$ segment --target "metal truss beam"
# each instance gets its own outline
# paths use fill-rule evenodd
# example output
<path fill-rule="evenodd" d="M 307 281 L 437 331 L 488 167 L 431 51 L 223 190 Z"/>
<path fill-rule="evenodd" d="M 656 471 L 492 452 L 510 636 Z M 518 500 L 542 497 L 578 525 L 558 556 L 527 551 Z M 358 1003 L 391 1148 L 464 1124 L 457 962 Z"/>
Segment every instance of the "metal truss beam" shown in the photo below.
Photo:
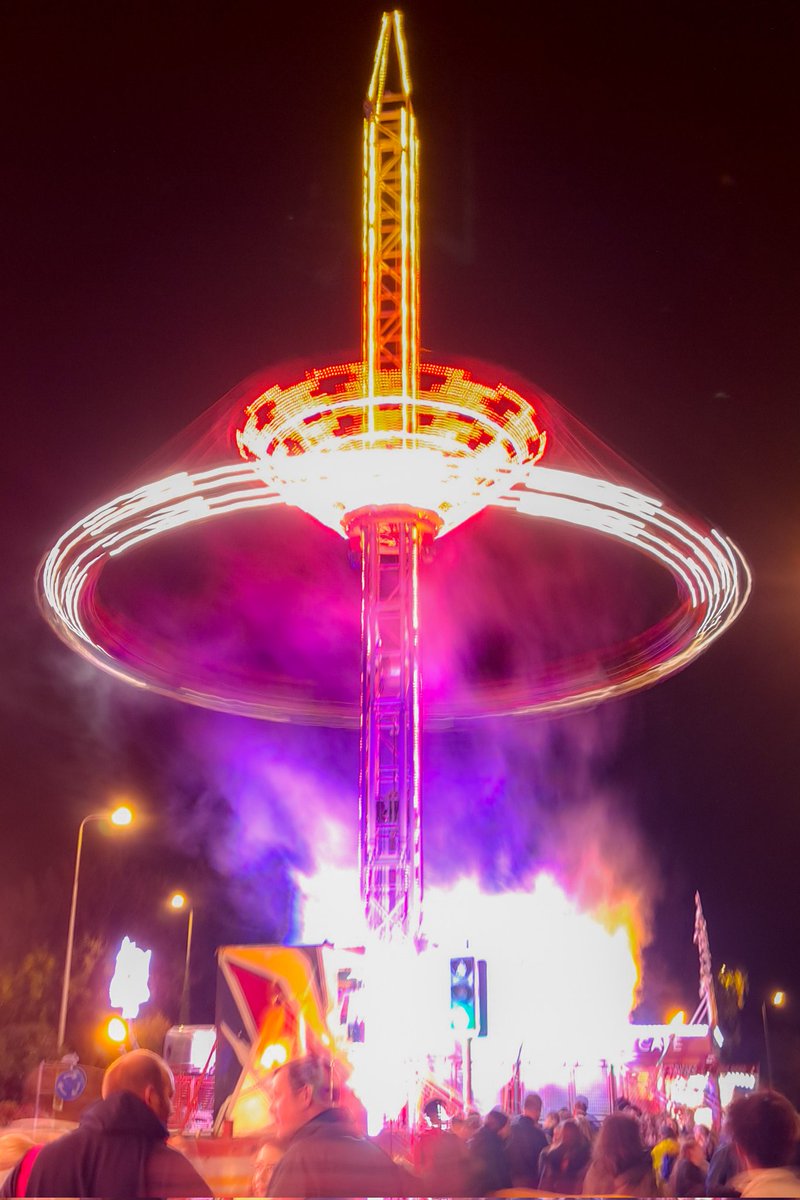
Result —
<path fill-rule="evenodd" d="M 361 887 L 367 923 L 383 937 L 414 936 L 419 932 L 423 883 L 420 808 L 420 699 L 418 578 L 422 540 L 431 534 L 425 515 L 380 509 L 357 515 L 356 524 L 361 554 L 362 584 L 362 682 L 359 828 Z"/>

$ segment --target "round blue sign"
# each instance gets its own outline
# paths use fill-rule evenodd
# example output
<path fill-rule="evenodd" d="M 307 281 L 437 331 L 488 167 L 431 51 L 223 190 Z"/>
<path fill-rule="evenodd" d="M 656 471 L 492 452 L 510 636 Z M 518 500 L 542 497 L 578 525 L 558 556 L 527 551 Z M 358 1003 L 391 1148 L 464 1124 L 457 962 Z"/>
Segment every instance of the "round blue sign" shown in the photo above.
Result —
<path fill-rule="evenodd" d="M 84 1091 L 87 1080 L 86 1072 L 80 1066 L 74 1066 L 68 1070 L 60 1072 L 56 1077 L 55 1086 L 55 1093 L 57 1097 L 66 1102 L 77 1099 Z"/>

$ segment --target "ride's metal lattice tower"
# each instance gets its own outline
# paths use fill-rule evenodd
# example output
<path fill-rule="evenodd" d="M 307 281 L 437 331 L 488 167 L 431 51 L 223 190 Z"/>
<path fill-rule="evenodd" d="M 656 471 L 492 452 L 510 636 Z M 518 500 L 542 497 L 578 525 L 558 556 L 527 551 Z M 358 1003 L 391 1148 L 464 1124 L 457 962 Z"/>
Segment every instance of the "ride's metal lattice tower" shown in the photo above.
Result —
<path fill-rule="evenodd" d="M 420 688 L 418 578 L 422 545 L 442 524 L 434 513 L 403 506 L 375 506 L 348 514 L 346 529 L 360 551 L 362 575 L 362 618 L 359 837 L 361 895 L 368 924 L 382 936 L 417 934 L 420 925 L 423 883 L 421 832 L 420 760 Z M 380 396 L 402 396 L 402 404 L 396 408 L 398 438 L 403 444 L 412 443 L 416 434 L 419 342 L 418 195 L 417 174 L 418 146 L 401 13 L 384 14 L 364 111 L 363 154 L 362 348 L 366 379 L 365 425 L 372 434 L 380 417 Z"/>

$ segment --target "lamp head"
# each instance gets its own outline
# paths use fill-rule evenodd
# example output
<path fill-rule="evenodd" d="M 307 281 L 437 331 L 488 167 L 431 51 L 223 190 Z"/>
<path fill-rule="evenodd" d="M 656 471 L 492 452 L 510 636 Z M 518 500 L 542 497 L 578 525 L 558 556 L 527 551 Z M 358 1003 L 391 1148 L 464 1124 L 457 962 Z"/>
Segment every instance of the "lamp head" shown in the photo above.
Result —
<path fill-rule="evenodd" d="M 110 1041 L 120 1045 L 127 1040 L 128 1032 L 128 1027 L 126 1022 L 121 1018 L 113 1015 L 108 1021 L 106 1027 L 106 1034 Z"/>

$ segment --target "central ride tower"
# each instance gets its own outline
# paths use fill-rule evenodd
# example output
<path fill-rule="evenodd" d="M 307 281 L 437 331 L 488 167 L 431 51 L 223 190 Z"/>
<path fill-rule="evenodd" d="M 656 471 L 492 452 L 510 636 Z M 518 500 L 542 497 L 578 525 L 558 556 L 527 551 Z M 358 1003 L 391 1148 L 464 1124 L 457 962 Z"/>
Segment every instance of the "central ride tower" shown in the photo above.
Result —
<path fill-rule="evenodd" d="M 421 931 L 423 880 L 421 829 L 419 570 L 426 546 L 509 492 L 541 457 L 547 441 L 532 404 L 503 384 L 479 383 L 463 368 L 420 362 L 419 279 L 418 143 L 401 13 L 384 13 L 363 113 L 362 342 L 360 360 L 307 371 L 305 378 L 286 387 L 275 385 L 247 404 L 235 436 L 242 457 L 252 462 L 274 498 L 293 504 L 350 541 L 362 571 L 359 819 L 360 894 L 368 927 L 380 938 L 418 939 Z"/>
<path fill-rule="evenodd" d="M 361 896 L 368 925 L 383 938 L 415 937 L 420 933 L 423 887 L 421 824 L 419 574 L 422 550 L 443 524 L 436 512 L 401 504 L 380 504 L 346 512 L 342 525 L 360 556 L 362 576 L 359 816 L 359 857 Z M 418 433 L 419 316 L 418 143 L 401 13 L 384 14 L 364 111 L 363 144 L 362 351 L 365 381 L 364 437 L 413 451 Z M 408 466 L 414 460 L 402 455 L 399 461 Z"/>

